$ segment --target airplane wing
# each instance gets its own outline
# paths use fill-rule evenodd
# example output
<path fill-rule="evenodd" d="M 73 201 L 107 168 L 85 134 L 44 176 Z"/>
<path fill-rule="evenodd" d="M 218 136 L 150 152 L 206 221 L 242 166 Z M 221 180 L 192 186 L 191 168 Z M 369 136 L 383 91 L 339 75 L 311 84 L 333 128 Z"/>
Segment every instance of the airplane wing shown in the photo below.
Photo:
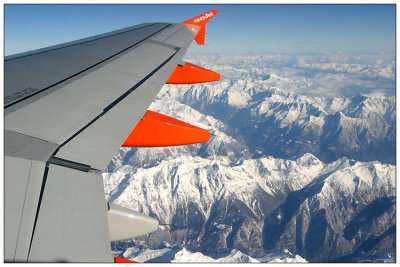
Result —
<path fill-rule="evenodd" d="M 80 40 L 11 56 L 4 58 L 4 127 L 5 152 L 4 223 L 4 254 L 6 262 L 113 262 L 110 241 L 130 238 L 146 234 L 158 229 L 158 221 L 145 215 L 106 202 L 101 173 L 121 146 L 163 146 L 188 144 L 207 141 L 210 135 L 207 131 L 147 109 L 164 83 L 193 83 L 219 80 L 219 74 L 182 61 L 182 57 L 193 40 L 204 45 L 205 23 L 219 11 L 212 10 L 182 23 L 155 23 L 143 24 Z"/>

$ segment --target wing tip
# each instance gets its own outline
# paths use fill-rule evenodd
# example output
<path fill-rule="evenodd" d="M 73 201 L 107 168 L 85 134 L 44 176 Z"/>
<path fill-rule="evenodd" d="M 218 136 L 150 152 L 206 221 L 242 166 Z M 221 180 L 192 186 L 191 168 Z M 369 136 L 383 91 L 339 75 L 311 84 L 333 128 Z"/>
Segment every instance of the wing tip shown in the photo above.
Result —
<path fill-rule="evenodd" d="M 190 32 L 195 36 L 195 41 L 196 41 L 198 45 L 204 45 L 205 41 L 205 35 L 206 23 L 214 17 L 219 11 L 219 10 L 214 9 L 189 19 L 183 22 L 180 23 L 184 25 L 185 25 Z"/>

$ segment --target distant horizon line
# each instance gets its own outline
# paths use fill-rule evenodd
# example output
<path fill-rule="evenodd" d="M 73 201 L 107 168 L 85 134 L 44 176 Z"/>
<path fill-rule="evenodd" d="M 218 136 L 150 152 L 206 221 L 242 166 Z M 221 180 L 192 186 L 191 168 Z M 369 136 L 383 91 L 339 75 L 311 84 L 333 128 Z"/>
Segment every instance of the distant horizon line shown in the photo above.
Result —
<path fill-rule="evenodd" d="M 323 50 L 317 51 L 297 50 L 299 51 L 293 50 L 288 51 L 286 50 L 277 51 L 269 50 L 251 51 L 241 50 L 243 51 L 237 50 L 239 51 L 233 51 L 213 52 L 205 51 L 203 52 L 199 51 L 191 52 L 189 51 L 190 54 L 200 54 L 198 55 L 205 54 L 260 54 L 264 53 L 275 54 L 347 54 L 351 53 L 356 54 L 391 54 L 395 57 L 396 51 L 386 51 L 364 50 L 358 50 L 360 51 L 352 50 Z"/>

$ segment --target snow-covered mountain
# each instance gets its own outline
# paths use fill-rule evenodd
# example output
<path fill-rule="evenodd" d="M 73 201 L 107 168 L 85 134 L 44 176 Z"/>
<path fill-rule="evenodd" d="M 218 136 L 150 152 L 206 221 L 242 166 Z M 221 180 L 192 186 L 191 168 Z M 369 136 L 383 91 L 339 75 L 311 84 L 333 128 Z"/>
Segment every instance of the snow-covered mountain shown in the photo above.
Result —
<path fill-rule="evenodd" d="M 235 165 L 228 164 L 226 159 L 205 159 L 198 157 L 183 156 L 170 160 L 164 160 L 157 167 L 130 169 L 126 165 L 114 173 L 105 175 L 106 188 L 116 188 L 117 191 L 108 192 L 110 198 L 116 203 L 157 217 L 163 225 L 158 231 L 145 238 L 149 246 L 157 246 L 163 241 L 175 244 L 181 244 L 192 250 L 208 254 L 218 251 L 223 252 L 228 248 L 235 248 L 252 256 L 266 249 L 287 249 L 311 261 L 321 261 L 338 259 L 362 251 L 389 251 L 393 254 L 395 218 L 394 208 L 395 184 L 395 167 L 375 162 L 364 163 L 346 159 L 341 159 L 330 164 L 324 164 L 309 153 L 295 161 L 270 158 L 250 159 Z M 121 194 L 120 187 L 124 188 Z"/>
<path fill-rule="evenodd" d="M 200 252 L 193 252 L 189 251 L 185 248 L 172 248 L 168 246 L 154 250 L 150 249 L 141 250 L 134 247 L 127 249 L 122 256 L 129 259 L 139 262 L 147 262 L 151 263 L 160 262 L 171 262 L 200 263 L 258 263 L 262 262 L 281 263 L 301 263 L 308 262 L 298 255 L 294 255 L 288 251 L 280 252 L 274 252 L 266 253 L 263 257 L 253 258 L 235 249 L 234 249 L 229 252 L 221 254 L 214 254 L 210 256 L 206 256 Z"/>
<path fill-rule="evenodd" d="M 170 86 L 165 88 L 161 94 L 162 99 L 175 99 L 190 106 L 203 114 L 219 119 L 227 129 L 227 133 L 233 136 L 247 146 L 252 157 L 260 155 L 270 155 L 281 158 L 291 158 L 300 156 L 305 153 L 311 153 L 328 163 L 343 157 L 347 157 L 363 161 L 377 160 L 387 163 L 395 164 L 395 98 L 374 96 L 359 95 L 348 98 L 340 97 L 309 96 L 296 94 L 273 87 L 275 77 L 271 77 L 267 80 L 255 80 L 251 78 L 246 78 L 235 80 L 224 79 L 219 83 L 204 85 L 194 85 L 189 88 L 181 86 L 177 88 Z M 165 112 L 172 113 L 170 109 L 160 109 Z"/>
<path fill-rule="evenodd" d="M 392 80 L 390 75 L 377 75 L 385 68 L 393 69 L 389 59 L 372 58 L 373 64 L 362 56 L 356 65 L 351 65 L 340 56 L 335 64 L 325 63 L 310 65 L 310 56 L 303 56 L 295 60 L 289 54 L 258 57 L 250 55 L 242 58 L 213 56 L 194 63 L 212 68 L 218 65 L 224 77 L 219 83 L 185 86 L 165 86 L 149 108 L 209 130 L 212 136 L 208 143 L 180 147 L 160 148 L 120 149 L 103 174 L 106 196 L 109 201 L 156 217 L 162 224 L 157 232 L 135 240 L 112 243 L 116 254 L 141 261 L 160 262 L 193 261 L 204 262 L 278 262 L 307 260 L 311 262 L 334 261 L 395 261 L 395 165 L 395 139 L 395 98 L 389 94 L 377 94 L 371 91 L 362 95 L 320 95 L 304 93 L 309 88 L 314 88 L 321 77 L 301 72 L 311 69 L 330 69 L 324 76 L 339 75 L 364 75 L 364 79 L 380 79 L 385 86 Z M 271 60 L 273 67 L 266 67 L 265 60 Z"/>

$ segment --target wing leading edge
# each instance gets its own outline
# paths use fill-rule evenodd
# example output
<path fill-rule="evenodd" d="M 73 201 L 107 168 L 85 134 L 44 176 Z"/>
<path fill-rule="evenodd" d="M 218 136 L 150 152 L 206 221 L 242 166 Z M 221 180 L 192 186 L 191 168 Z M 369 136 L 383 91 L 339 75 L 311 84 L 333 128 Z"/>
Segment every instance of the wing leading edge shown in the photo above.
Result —
<path fill-rule="evenodd" d="M 181 64 L 181 60 L 187 48 L 196 36 L 183 24 L 152 23 L 140 25 L 76 41 L 5 58 L 5 244 L 5 262 L 114 262 L 110 250 L 110 240 L 130 238 L 153 231 L 157 228 L 158 222 L 151 218 L 120 207 L 107 205 L 104 198 L 104 189 L 101 172 L 132 131 L 133 126 L 137 124 L 146 132 L 146 124 L 138 124 L 145 116 L 147 109 L 161 88 Z M 124 231 L 124 225 L 133 225 L 139 221 L 143 223 L 135 230 Z M 162 137 L 167 136 L 170 128 L 177 132 L 176 127 L 169 127 L 158 133 Z M 174 120 L 159 113 L 162 123 Z M 178 141 L 162 143 L 159 145 L 174 145 L 185 144 Z M 185 123 L 175 120 L 174 124 L 181 126 Z M 203 136 L 205 130 L 198 130 Z M 185 125 L 188 130 L 195 128 Z M 207 141 L 203 138 L 195 141 Z"/>

